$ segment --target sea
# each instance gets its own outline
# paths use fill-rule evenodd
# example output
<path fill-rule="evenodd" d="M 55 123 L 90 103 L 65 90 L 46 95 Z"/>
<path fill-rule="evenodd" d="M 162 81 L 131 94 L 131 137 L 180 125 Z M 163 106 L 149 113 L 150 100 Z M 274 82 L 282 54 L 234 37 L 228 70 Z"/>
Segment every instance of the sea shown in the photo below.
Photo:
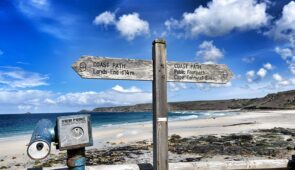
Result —
<path fill-rule="evenodd" d="M 0 114 L 0 140 L 4 140 L 7 138 L 31 134 L 33 131 L 37 122 L 42 119 L 48 119 L 55 123 L 57 117 L 61 116 L 83 114 L 81 113 L 41 113 L 39 114 L 35 113 L 30 114 Z M 98 127 L 108 127 L 121 124 L 138 123 L 145 123 L 152 122 L 152 112 L 92 112 L 90 113 L 82 113 L 91 115 L 91 122 L 93 128 Z M 212 118 L 230 115 L 238 114 L 238 112 L 226 111 L 186 111 L 182 112 L 168 112 L 168 120 L 171 121 L 184 120 L 197 119 Z"/>

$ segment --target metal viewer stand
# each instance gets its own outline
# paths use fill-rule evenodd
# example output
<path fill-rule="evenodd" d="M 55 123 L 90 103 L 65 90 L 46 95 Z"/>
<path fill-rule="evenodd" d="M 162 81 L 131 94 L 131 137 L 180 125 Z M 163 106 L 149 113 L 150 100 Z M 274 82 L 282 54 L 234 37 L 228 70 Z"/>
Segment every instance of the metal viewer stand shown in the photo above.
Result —
<path fill-rule="evenodd" d="M 40 120 L 37 124 L 35 129 L 32 135 L 27 151 L 28 155 L 31 159 L 38 160 L 46 158 L 49 154 L 51 150 L 51 143 L 53 142 L 57 143 L 56 148 L 60 150 L 67 150 L 68 159 L 67 160 L 67 165 L 70 170 L 84 170 L 86 163 L 85 151 L 85 147 L 93 145 L 92 132 L 90 117 L 90 115 L 73 115 L 69 116 L 64 116 L 58 117 L 56 123 L 55 127 L 50 120 L 44 119 Z"/>

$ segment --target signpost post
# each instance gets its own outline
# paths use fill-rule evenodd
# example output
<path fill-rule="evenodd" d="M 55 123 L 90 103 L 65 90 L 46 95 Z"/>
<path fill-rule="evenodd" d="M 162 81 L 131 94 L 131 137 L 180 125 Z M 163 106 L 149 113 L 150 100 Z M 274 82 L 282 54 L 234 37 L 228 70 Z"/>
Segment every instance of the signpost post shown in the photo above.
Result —
<path fill-rule="evenodd" d="M 83 56 L 71 66 L 82 78 L 97 79 L 108 79 L 131 80 L 138 80 L 153 81 L 153 164 L 154 170 L 168 170 L 168 118 L 167 114 L 168 110 L 167 97 L 167 81 L 182 82 L 207 83 L 223 84 L 228 82 L 232 78 L 233 74 L 226 65 L 220 64 L 203 64 L 187 62 L 166 62 L 166 42 L 162 39 L 156 39 L 153 43 L 153 61 L 129 59 L 124 59 L 103 57 Z"/>
<path fill-rule="evenodd" d="M 167 76 L 166 53 L 166 42 L 163 40 L 155 40 L 153 43 L 153 50 L 152 48 L 153 54 L 153 163 L 154 169 L 159 170 L 167 170 L 168 168 L 168 118 L 167 89 Z"/>

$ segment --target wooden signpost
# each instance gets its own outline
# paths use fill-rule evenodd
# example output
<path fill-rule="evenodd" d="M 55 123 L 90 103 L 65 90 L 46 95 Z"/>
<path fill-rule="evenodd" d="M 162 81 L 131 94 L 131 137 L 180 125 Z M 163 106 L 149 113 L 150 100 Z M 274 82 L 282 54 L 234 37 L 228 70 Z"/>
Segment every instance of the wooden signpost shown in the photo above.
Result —
<path fill-rule="evenodd" d="M 72 65 L 74 69 L 82 78 L 97 79 L 109 79 L 132 80 L 138 80 L 149 81 L 153 80 L 153 62 L 151 61 L 142 60 L 113 58 L 104 57 L 82 56 L 77 62 Z M 204 64 L 185 62 L 167 62 L 167 81 L 174 82 L 184 82 L 207 83 L 227 83 L 232 76 L 232 74 L 226 65 L 220 64 Z"/>
<path fill-rule="evenodd" d="M 97 79 L 108 79 L 131 80 L 138 80 L 153 81 L 153 164 L 154 170 L 168 170 L 168 118 L 167 111 L 168 113 L 167 94 L 167 81 L 181 82 L 212 83 L 223 84 L 228 82 L 232 78 L 233 74 L 226 65 L 220 64 L 204 64 L 185 62 L 166 62 L 166 42 L 162 39 L 156 39 L 153 43 L 153 61 L 130 59 L 124 59 L 103 57 L 83 56 L 71 66 L 82 78 Z"/>

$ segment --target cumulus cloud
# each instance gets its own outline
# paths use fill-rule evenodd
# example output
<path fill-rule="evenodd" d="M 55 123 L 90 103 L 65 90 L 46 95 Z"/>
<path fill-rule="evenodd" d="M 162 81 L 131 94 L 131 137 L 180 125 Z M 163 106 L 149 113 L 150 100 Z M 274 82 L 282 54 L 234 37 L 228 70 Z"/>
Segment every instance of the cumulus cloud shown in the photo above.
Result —
<path fill-rule="evenodd" d="M 209 7 L 200 6 L 193 11 L 195 12 L 187 12 L 183 13 L 182 19 L 178 20 L 171 18 L 164 23 L 168 30 L 184 30 L 185 37 L 192 36 L 197 36 L 201 34 L 209 36 L 218 36 L 226 34 L 233 30 L 243 30 L 256 29 L 261 27 L 267 25 L 270 17 L 266 13 L 267 4 L 264 2 L 259 3 L 255 0 L 214 0 L 206 5 Z"/>
<path fill-rule="evenodd" d="M 278 87 L 282 86 L 286 86 L 290 85 L 290 81 L 283 78 L 280 74 L 276 73 L 274 75 L 273 73 L 273 78 L 276 82 L 277 84 L 274 86 Z M 292 84 L 292 81 L 291 82 Z"/>
<path fill-rule="evenodd" d="M 102 24 L 107 25 L 114 24 L 115 22 L 115 14 L 108 11 L 106 11 L 100 14 L 101 15 L 96 16 L 93 22 L 95 25 L 99 25 Z"/>
<path fill-rule="evenodd" d="M 257 71 L 256 75 L 257 73 L 257 77 L 258 75 L 260 79 L 261 77 L 261 79 L 265 77 L 267 73 L 267 70 L 263 68 L 261 68 Z"/>
<path fill-rule="evenodd" d="M 198 50 L 196 53 L 197 59 L 199 59 L 200 58 L 203 62 L 208 63 L 217 63 L 218 60 L 222 59 L 224 55 L 223 54 L 221 50 L 216 47 L 213 43 L 213 41 L 204 41 L 199 45 Z"/>
<path fill-rule="evenodd" d="M 140 19 L 140 15 L 139 14 L 135 12 L 130 14 L 125 14 L 119 17 L 117 21 L 116 22 L 116 18 L 115 14 L 108 11 L 102 13 L 97 16 L 96 17 L 93 22 L 96 25 L 115 25 L 116 29 L 120 32 L 121 36 L 122 36 L 128 40 L 133 40 L 135 37 L 140 36 L 148 35 L 150 31 L 149 28 L 149 24 L 147 21 Z"/>
<path fill-rule="evenodd" d="M 273 78 L 277 81 L 282 81 L 283 79 L 281 75 L 277 73 L 275 73 L 274 75 L 273 73 Z"/>
<path fill-rule="evenodd" d="M 246 78 L 247 82 L 251 83 L 252 82 L 256 82 L 256 83 L 264 78 L 265 78 L 268 73 L 268 71 L 270 71 L 274 69 L 274 67 L 271 63 L 267 62 L 269 63 L 263 64 L 263 66 L 256 72 L 255 70 L 251 70 L 247 72 L 246 73 Z"/>
<path fill-rule="evenodd" d="M 255 75 L 255 71 L 253 70 L 251 70 L 246 73 L 246 77 L 248 82 L 253 82 Z"/>
<path fill-rule="evenodd" d="M 120 30 L 121 35 L 125 37 L 129 40 L 133 40 L 136 36 L 145 35 L 147 35 L 149 32 L 149 23 L 146 21 L 140 19 L 138 13 L 131 13 L 133 14 L 122 15 L 120 18 L 119 16 L 119 20 L 116 25 L 117 28 L 119 32 Z"/>
<path fill-rule="evenodd" d="M 23 68 L 15 67 L 2 67 L 0 73 L 0 85 L 4 85 L 8 87 L 15 88 L 27 88 L 40 86 L 47 85 L 49 84 L 46 81 L 50 78 L 46 75 L 42 75 L 38 73 L 34 72 L 27 71 L 22 69 Z"/>
<path fill-rule="evenodd" d="M 290 34 L 294 34 L 295 32 L 295 2 L 293 1 L 292 1 L 285 5 L 283 9 L 281 18 L 276 21 L 274 25 L 269 32 L 265 33 L 275 38 L 276 39 L 289 39 Z"/>
<path fill-rule="evenodd" d="M 289 64 L 290 60 L 289 62 L 290 58 L 292 61 L 293 54 L 292 49 L 288 48 L 284 48 L 276 47 L 275 50 L 281 57 L 282 59 L 287 61 Z"/>
<path fill-rule="evenodd" d="M 267 63 L 262 66 L 266 69 L 269 70 L 270 70 L 274 69 L 274 67 L 271 63 Z"/>

